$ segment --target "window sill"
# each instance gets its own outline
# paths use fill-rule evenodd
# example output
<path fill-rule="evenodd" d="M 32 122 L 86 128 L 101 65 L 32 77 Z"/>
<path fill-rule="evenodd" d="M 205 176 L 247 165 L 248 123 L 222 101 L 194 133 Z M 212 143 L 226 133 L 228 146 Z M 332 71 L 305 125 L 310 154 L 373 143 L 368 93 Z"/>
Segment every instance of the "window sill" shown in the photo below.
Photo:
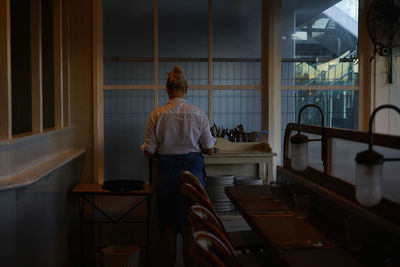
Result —
<path fill-rule="evenodd" d="M 64 128 L 52 128 L 44 130 L 42 133 L 38 133 L 34 134 L 30 133 L 31 132 L 12 136 L 12 139 L 6 139 L 0 140 L 0 150 L 6 146 L 21 145 L 25 144 L 26 143 L 37 141 L 48 138 L 54 136 L 69 132 L 72 132 L 74 128 L 72 127 L 68 127 Z"/>
<path fill-rule="evenodd" d="M 63 166 L 82 155 L 86 152 L 82 149 L 72 149 L 65 152 L 63 152 L 55 156 L 50 159 L 30 168 L 23 172 L 14 176 L 4 179 L 0 179 L 0 191 L 9 190 L 25 187 L 37 182 L 42 178 L 59 168 Z"/>
<path fill-rule="evenodd" d="M 74 128 L 61 128 L 63 129 L 50 130 L 43 133 L 37 134 L 14 137 L 10 140 L 0 140 L 0 182 L 12 179 L 22 173 L 43 163 L 48 161 L 66 151 L 69 151 L 74 148 Z"/>

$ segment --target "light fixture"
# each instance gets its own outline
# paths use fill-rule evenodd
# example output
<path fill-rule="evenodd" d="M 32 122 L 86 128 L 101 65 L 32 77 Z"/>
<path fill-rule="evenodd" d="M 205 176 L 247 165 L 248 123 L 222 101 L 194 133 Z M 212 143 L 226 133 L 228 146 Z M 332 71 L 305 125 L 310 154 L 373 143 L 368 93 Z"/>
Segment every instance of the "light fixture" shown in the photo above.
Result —
<path fill-rule="evenodd" d="M 369 120 L 369 130 L 368 149 L 357 154 L 355 159 L 356 163 L 356 200 L 362 205 L 368 207 L 372 207 L 378 204 L 382 197 L 382 169 L 384 161 L 400 161 L 400 158 L 385 158 L 380 154 L 372 149 L 373 143 L 373 139 L 372 126 L 374 117 L 379 110 L 386 108 L 395 109 L 400 115 L 400 110 L 398 107 L 391 105 L 383 105 L 376 108 L 372 113 Z"/>
<path fill-rule="evenodd" d="M 324 123 L 324 115 L 322 109 L 318 106 L 314 104 L 307 104 L 300 109 L 298 117 L 298 133 L 290 138 L 291 146 L 291 166 L 293 170 L 300 171 L 304 171 L 308 166 L 308 142 L 313 141 L 321 141 L 321 160 L 323 161 L 324 171 L 326 173 L 326 143 Z M 302 111 L 309 107 L 313 107 L 318 109 L 321 114 L 321 139 L 307 139 L 309 138 L 301 133 L 301 115 Z"/>

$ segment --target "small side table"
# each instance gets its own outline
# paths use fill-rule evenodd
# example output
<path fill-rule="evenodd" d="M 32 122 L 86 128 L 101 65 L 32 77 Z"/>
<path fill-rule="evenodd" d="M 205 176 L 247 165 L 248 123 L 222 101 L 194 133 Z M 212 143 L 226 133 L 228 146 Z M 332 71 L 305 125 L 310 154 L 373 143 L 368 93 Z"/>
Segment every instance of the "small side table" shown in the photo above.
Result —
<path fill-rule="evenodd" d="M 135 190 L 124 192 L 119 192 L 102 189 L 102 184 L 79 184 L 71 191 L 78 196 L 78 210 L 81 224 L 85 222 L 96 223 L 102 223 L 106 222 L 111 223 L 127 222 L 122 220 L 139 206 L 144 203 L 147 203 L 147 213 L 145 221 L 133 221 L 129 223 L 146 223 L 146 243 L 145 247 L 146 251 L 145 260 L 145 266 L 148 262 L 149 251 L 150 229 L 151 200 L 153 192 L 151 184 L 146 183 L 141 190 Z M 137 203 L 126 212 L 119 217 L 118 218 L 114 218 L 108 214 L 105 210 L 100 207 L 94 202 L 88 198 L 89 195 L 108 196 L 121 196 L 132 197 L 143 196 L 144 198 Z M 102 214 L 107 219 L 103 221 L 85 221 L 84 214 L 84 209 L 87 202 L 90 205 Z"/>

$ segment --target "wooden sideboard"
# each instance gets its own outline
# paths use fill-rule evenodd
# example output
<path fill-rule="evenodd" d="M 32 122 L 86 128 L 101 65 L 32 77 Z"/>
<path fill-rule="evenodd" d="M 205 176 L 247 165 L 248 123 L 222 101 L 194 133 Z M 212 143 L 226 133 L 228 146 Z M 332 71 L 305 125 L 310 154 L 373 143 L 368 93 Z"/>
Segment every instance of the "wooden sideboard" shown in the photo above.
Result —
<path fill-rule="evenodd" d="M 267 143 L 259 142 L 234 143 L 224 139 L 217 138 L 217 145 L 216 143 L 217 152 L 213 155 L 204 155 L 204 160 L 206 167 L 206 174 L 210 176 L 215 175 L 255 176 L 257 176 L 262 178 L 265 184 L 273 180 L 273 158 L 277 154 L 272 152 L 268 144 Z"/>

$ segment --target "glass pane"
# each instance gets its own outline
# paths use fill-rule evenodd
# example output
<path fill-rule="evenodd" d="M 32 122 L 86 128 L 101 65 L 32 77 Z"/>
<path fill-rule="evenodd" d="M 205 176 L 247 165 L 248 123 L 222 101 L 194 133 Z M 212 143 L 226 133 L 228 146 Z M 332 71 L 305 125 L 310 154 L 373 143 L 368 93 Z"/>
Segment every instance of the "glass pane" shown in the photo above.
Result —
<path fill-rule="evenodd" d="M 212 107 L 213 113 L 212 115 L 213 121 L 217 126 L 230 129 L 237 127 L 237 125 L 242 124 L 245 132 L 250 131 L 261 131 L 261 90 L 213 90 L 213 102 Z"/>
<path fill-rule="evenodd" d="M 53 38 L 54 40 L 53 29 L 53 2 L 50 0 L 42 1 L 41 9 L 42 15 L 42 51 L 42 85 L 43 125 L 43 129 L 55 127 L 55 106 L 54 75 L 54 66 L 54 51 L 53 47 L 54 45 Z"/>
<path fill-rule="evenodd" d="M 340 178 L 352 184 L 355 184 L 355 169 L 356 165 L 355 160 L 356 154 L 360 152 L 368 149 L 368 145 L 350 141 L 337 139 L 332 139 L 332 175 Z M 398 174 L 400 171 L 400 164 L 395 161 L 387 161 L 384 163 L 383 174 L 383 196 L 395 202 L 400 203 L 399 185 L 398 178 Z M 384 156 L 386 158 L 398 158 L 400 154 L 400 150 L 381 147 L 379 146 L 374 146 L 373 149 Z"/>
<path fill-rule="evenodd" d="M 159 57 L 162 58 L 207 58 L 208 54 L 208 2 L 206 1 L 168 0 L 170 1 L 159 1 Z"/>
<path fill-rule="evenodd" d="M 12 104 L 12 135 L 28 132 L 31 132 L 31 119 L 32 115 L 31 110 L 31 77 L 30 38 L 30 34 L 29 5 L 30 1 L 25 0 L 23 1 L 10 1 L 10 19 L 11 33 L 11 66 Z M 43 74 L 47 74 L 47 67 L 43 72 Z M 6 88 L 0 88 L 0 90 L 6 90 Z M 47 90 L 43 93 L 47 95 Z M 49 111 L 47 108 L 45 111 Z"/>
<path fill-rule="evenodd" d="M 355 185 L 355 158 L 357 153 L 366 150 L 368 147 L 368 145 L 350 141 L 333 138 L 332 141 L 332 173 L 335 177 L 339 177 L 348 182 Z"/>
<path fill-rule="evenodd" d="M 298 122 L 298 113 L 302 107 L 308 104 L 316 104 L 323 110 L 325 122 L 325 126 L 330 127 L 353 129 L 358 129 L 358 90 L 281 90 L 281 140 L 284 140 L 284 135 L 287 123 L 294 123 Z M 309 107 L 302 112 L 301 124 L 312 124 L 320 126 L 321 124 L 321 116 L 319 112 L 316 108 Z M 282 141 L 281 151 L 283 156 L 283 143 Z"/>
<path fill-rule="evenodd" d="M 323 110 L 325 121 L 325 126 L 350 129 L 357 129 L 358 125 L 358 90 L 282 90 L 281 116 L 283 131 L 288 122 L 297 122 L 298 118 L 298 113 L 302 107 L 308 104 L 316 104 Z M 302 112 L 301 124 L 321 125 L 321 116 L 319 112 L 316 108 L 309 107 Z"/>
<path fill-rule="evenodd" d="M 204 111 L 204 113 L 208 115 L 208 91 L 206 90 L 191 90 L 190 87 L 188 91 L 185 99 L 189 102 L 188 103 L 198 107 Z M 162 106 L 166 104 L 169 100 L 166 90 L 159 90 L 159 106 Z"/>
<path fill-rule="evenodd" d="M 175 65 L 179 65 L 184 69 L 189 85 L 208 85 L 208 1 L 203 1 L 171 0 L 173 1 L 159 1 L 159 56 L 160 60 L 159 67 L 159 84 L 166 84 L 167 73 L 171 71 Z"/>
<path fill-rule="evenodd" d="M 208 85 L 208 61 L 200 62 L 201 61 L 190 62 L 184 61 L 186 62 L 159 62 L 159 85 L 165 85 L 167 80 L 167 73 L 171 71 L 175 65 L 181 66 L 184 70 L 185 75 L 189 86 L 194 85 Z"/>
<path fill-rule="evenodd" d="M 213 84 L 216 85 L 261 85 L 261 60 L 256 60 L 245 62 L 229 62 L 229 60 L 225 61 L 221 61 L 213 62 Z"/>
<path fill-rule="evenodd" d="M 153 79 L 154 75 L 153 68 L 154 43 L 153 30 L 153 1 L 139 0 L 103 0 L 103 25 L 104 69 L 104 84 L 154 84 Z"/>
<path fill-rule="evenodd" d="M 221 1 L 213 1 L 213 85 L 261 85 L 261 0 L 244 0 L 234 1 L 225 0 Z"/>
<path fill-rule="evenodd" d="M 127 84 L 150 85 L 154 84 L 154 63 L 149 61 L 131 62 L 117 62 L 109 61 L 104 63 L 104 84 L 111 85 L 125 85 Z"/>
<path fill-rule="evenodd" d="M 315 0 L 305 2 L 301 5 L 295 6 L 289 1 L 283 1 L 282 8 L 282 85 L 330 85 L 341 86 L 358 85 L 358 63 L 357 59 L 358 35 L 358 1 L 351 0 L 335 1 L 321 1 Z M 336 2 L 336 6 L 332 4 Z"/>
<path fill-rule="evenodd" d="M 212 19 L 213 23 L 213 58 L 248 58 L 257 59 L 261 58 L 261 0 L 238 0 L 234 1 L 228 0 L 221 0 L 217 1 L 213 1 L 213 7 L 212 5 L 213 15 Z"/>
<path fill-rule="evenodd" d="M 323 163 L 321 159 L 321 142 L 319 141 L 313 141 L 308 143 L 308 158 L 309 166 L 323 172 Z M 306 137 L 307 135 L 309 139 L 320 139 L 321 135 L 306 134 Z"/>
<path fill-rule="evenodd" d="M 144 157 L 140 147 L 143 143 L 148 118 L 154 107 L 154 91 L 146 90 L 106 90 L 104 93 L 104 164 L 105 180 L 126 179 L 135 179 L 147 181 L 149 176 L 148 169 L 148 160 Z"/>

